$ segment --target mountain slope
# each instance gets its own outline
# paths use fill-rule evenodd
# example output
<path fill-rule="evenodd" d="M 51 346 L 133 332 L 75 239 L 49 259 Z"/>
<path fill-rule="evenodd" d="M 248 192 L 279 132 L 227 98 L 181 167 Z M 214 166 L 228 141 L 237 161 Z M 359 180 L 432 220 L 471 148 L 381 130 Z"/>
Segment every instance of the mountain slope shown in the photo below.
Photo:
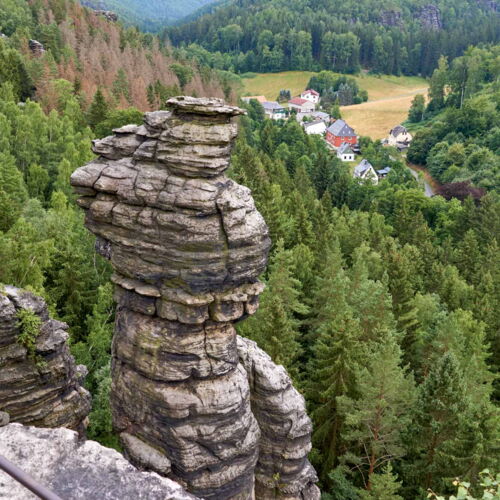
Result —
<path fill-rule="evenodd" d="M 323 69 L 355 73 L 363 66 L 378 73 L 393 74 L 419 74 L 430 76 L 441 54 L 453 58 L 462 54 L 469 45 L 497 41 L 500 37 L 498 6 L 495 2 L 484 2 L 480 0 L 435 0 L 431 3 L 421 0 L 381 2 L 377 0 L 346 0 L 342 2 L 327 0 L 305 0 L 289 2 L 282 0 L 238 0 L 223 5 L 189 23 L 169 28 L 166 33 L 174 45 L 196 44 L 212 53 L 221 52 L 210 61 L 215 67 L 233 68 L 240 72 L 272 72 L 290 70 L 314 70 Z M 193 51 L 201 52 L 199 47 L 192 47 Z"/>
<path fill-rule="evenodd" d="M 141 0 L 81 0 L 82 5 L 95 9 L 110 10 L 117 13 L 122 21 L 128 24 L 136 25 L 145 30 L 150 31 L 156 31 L 168 24 L 171 24 L 203 7 L 208 4 L 212 3 L 213 0 L 149 0 L 145 2 Z"/>

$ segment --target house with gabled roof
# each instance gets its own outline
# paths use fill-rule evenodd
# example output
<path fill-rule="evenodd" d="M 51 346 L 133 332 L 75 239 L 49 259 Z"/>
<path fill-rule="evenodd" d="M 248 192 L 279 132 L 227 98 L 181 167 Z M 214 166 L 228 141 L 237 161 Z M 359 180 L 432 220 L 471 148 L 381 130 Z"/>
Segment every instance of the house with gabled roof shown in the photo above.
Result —
<path fill-rule="evenodd" d="M 310 115 L 316 120 L 321 120 L 325 122 L 325 124 L 329 125 L 332 119 L 331 118 L 329 114 L 323 111 L 315 111 Z"/>
<path fill-rule="evenodd" d="M 308 100 L 298 97 L 296 97 L 288 101 L 289 109 L 295 109 L 299 113 L 312 113 L 315 109 L 315 104 Z"/>
<path fill-rule="evenodd" d="M 262 103 L 266 117 L 272 120 L 286 119 L 287 115 L 286 110 L 278 102 L 274 101 L 267 101 Z"/>
<path fill-rule="evenodd" d="M 354 131 L 344 120 L 338 119 L 333 124 L 328 127 L 325 138 L 328 143 L 336 149 L 340 147 L 343 143 L 347 143 L 353 146 L 357 143 L 358 137 Z"/>
<path fill-rule="evenodd" d="M 387 145 L 396 147 L 401 150 L 408 148 L 412 140 L 412 136 L 405 127 L 401 125 L 398 125 L 391 130 L 387 139 Z"/>
<path fill-rule="evenodd" d="M 318 104 L 320 99 L 320 94 L 316 91 L 312 89 L 308 89 L 306 90 L 305 90 L 301 93 L 300 98 L 307 100 L 315 104 Z"/>
<path fill-rule="evenodd" d="M 321 120 L 314 120 L 316 121 L 306 122 L 302 122 L 302 126 L 303 126 L 306 133 L 306 134 L 311 135 L 322 135 L 325 133 L 326 129 L 326 124 Z"/>
<path fill-rule="evenodd" d="M 351 147 L 352 146 L 348 143 L 343 143 L 337 150 L 337 156 L 341 161 L 345 162 L 349 162 L 354 161 L 355 157 L 355 154 Z"/>
<path fill-rule="evenodd" d="M 353 177 L 362 180 L 370 181 L 372 184 L 377 185 L 379 180 L 376 172 L 371 163 L 367 160 L 363 159 L 354 169 Z"/>

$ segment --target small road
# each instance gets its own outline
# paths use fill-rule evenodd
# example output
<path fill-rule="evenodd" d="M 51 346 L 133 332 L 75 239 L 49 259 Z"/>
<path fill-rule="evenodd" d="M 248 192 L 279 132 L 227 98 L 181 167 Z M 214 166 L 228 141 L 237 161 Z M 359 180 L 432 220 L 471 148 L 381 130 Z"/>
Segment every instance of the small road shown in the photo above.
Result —
<path fill-rule="evenodd" d="M 435 196 L 435 190 L 431 184 L 427 181 L 426 177 L 421 170 L 416 169 L 413 165 L 407 163 L 407 166 L 413 176 L 419 184 L 423 184 L 425 196 L 430 197 Z"/>

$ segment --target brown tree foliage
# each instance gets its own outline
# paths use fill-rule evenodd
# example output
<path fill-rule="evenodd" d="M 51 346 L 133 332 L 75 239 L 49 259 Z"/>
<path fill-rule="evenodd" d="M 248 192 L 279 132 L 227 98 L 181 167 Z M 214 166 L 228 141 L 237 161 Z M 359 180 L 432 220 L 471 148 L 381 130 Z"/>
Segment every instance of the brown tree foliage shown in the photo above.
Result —
<path fill-rule="evenodd" d="M 91 101 L 99 86 L 110 99 L 114 83 L 122 68 L 127 78 L 129 99 L 121 95 L 116 104 L 119 108 L 133 105 L 142 110 L 150 109 L 147 98 L 147 86 L 159 80 L 165 86 L 179 84 L 178 78 L 169 67 L 174 63 L 180 62 L 191 67 L 195 73 L 193 79 L 185 88 L 184 92 L 191 95 L 221 97 L 225 96 L 221 84 L 214 71 L 197 68 L 192 61 L 178 61 L 172 56 L 170 47 L 160 47 L 157 39 L 153 37 L 149 47 L 142 42 L 142 35 L 130 28 L 125 28 L 118 23 L 111 23 L 91 10 L 82 7 L 79 3 L 66 0 L 66 16 L 58 25 L 63 39 L 64 49 L 60 62 L 56 63 L 49 53 L 40 60 L 43 68 L 37 81 L 37 97 L 43 102 L 45 107 L 51 109 L 54 105 L 52 96 L 54 92 L 51 81 L 55 78 L 62 78 L 72 82 L 78 81 L 87 104 Z M 51 0 L 40 0 L 44 7 L 41 11 L 41 24 L 57 23 Z"/>

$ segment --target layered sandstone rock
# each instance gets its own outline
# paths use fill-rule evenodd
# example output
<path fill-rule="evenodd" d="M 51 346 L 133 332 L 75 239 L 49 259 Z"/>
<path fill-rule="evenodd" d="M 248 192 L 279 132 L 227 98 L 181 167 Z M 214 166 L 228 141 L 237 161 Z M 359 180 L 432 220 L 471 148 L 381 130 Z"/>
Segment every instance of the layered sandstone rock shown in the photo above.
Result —
<path fill-rule="evenodd" d="M 81 431 L 85 419 L 90 410 L 90 396 L 80 383 L 85 372 L 82 366 L 77 367 L 69 351 L 67 343 L 68 336 L 66 324 L 50 318 L 44 300 L 33 294 L 11 286 L 0 286 L 0 410 L 9 414 L 11 421 L 43 427 L 66 427 Z M 19 314 L 22 309 L 31 311 L 40 318 L 40 329 L 32 352 L 21 344 L 19 337 L 21 333 Z"/>
<path fill-rule="evenodd" d="M 418 16 L 421 23 L 424 28 L 431 30 L 437 31 L 442 29 L 441 11 L 437 6 L 432 4 L 428 4 L 421 8 Z"/>
<path fill-rule="evenodd" d="M 305 458 L 309 449 L 310 424 L 301 399 L 300 418 L 288 408 L 300 401 L 277 378 L 275 382 L 284 409 L 278 410 L 276 400 L 271 406 L 284 427 L 272 443 L 270 423 L 258 421 L 268 415 L 252 395 L 247 363 L 243 363 L 233 323 L 256 311 L 263 286 L 257 279 L 265 267 L 270 244 L 267 227 L 255 207 L 250 191 L 227 178 L 224 173 L 229 165 L 231 148 L 238 130 L 233 118 L 244 112 L 217 99 L 198 99 L 183 97 L 168 100 L 171 111 L 147 113 L 141 126 L 131 125 L 115 130 L 115 135 L 93 143 L 98 159 L 74 172 L 71 181 L 80 197 L 79 203 L 86 211 L 86 225 L 98 238 L 96 247 L 114 266 L 117 308 L 113 355 L 112 402 L 115 428 L 120 432 L 125 451 L 132 461 L 174 479 L 202 498 L 252 499 L 255 477 L 271 492 L 258 498 L 318 498 L 314 474 Z M 276 466 L 286 480 L 269 489 L 273 459 L 283 464 Z M 265 454 L 259 458 L 259 442 Z"/>
<path fill-rule="evenodd" d="M 0 428 L 0 454 L 28 474 L 40 484 L 44 486 L 64 500 L 188 500 L 194 500 L 195 497 L 187 493 L 176 483 L 153 472 L 140 472 L 115 450 L 106 448 L 93 441 L 79 441 L 77 433 L 67 429 L 48 429 L 25 427 L 19 424 L 11 424 Z M 38 498 L 16 481 L 0 471 L 0 498 L 15 500 L 34 500 Z"/>

